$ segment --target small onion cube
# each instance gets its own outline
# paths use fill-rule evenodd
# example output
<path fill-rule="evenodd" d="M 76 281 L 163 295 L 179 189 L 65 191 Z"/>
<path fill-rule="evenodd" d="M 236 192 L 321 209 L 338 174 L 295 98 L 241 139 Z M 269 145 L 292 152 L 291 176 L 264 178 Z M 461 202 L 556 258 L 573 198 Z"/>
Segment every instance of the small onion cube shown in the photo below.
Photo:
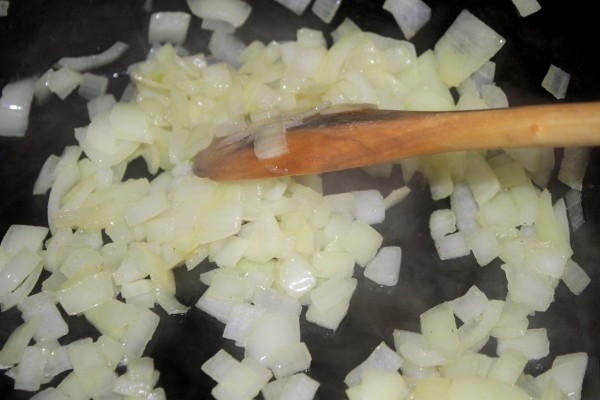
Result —
<path fill-rule="evenodd" d="M 326 309 L 320 309 L 312 305 L 309 306 L 305 316 L 306 320 L 328 329 L 335 331 L 339 326 L 346 315 L 349 307 L 349 300 L 341 300 L 332 306 Z"/>
<path fill-rule="evenodd" d="M 527 305 L 536 311 L 546 311 L 554 299 L 554 294 L 555 280 L 547 276 L 543 276 L 531 268 L 525 266 L 513 264 L 506 264 L 501 267 L 506 273 L 508 284 L 508 291 L 510 300 Z"/>
<path fill-rule="evenodd" d="M 441 210 L 436 210 L 430 215 L 429 222 L 429 228 L 431 236 L 435 240 L 439 239 L 443 237 L 456 231 L 456 216 L 453 210 L 449 209 L 439 209 Z"/>
<path fill-rule="evenodd" d="M 235 67 L 240 66 L 239 59 L 240 55 L 242 54 L 246 46 L 240 39 L 233 35 L 218 31 L 214 31 L 209 41 L 208 47 L 213 56 L 214 56 L 219 60 L 223 61 Z"/>
<path fill-rule="evenodd" d="M 344 380 L 345 384 L 350 387 L 361 384 L 363 375 L 366 369 L 370 367 L 389 372 L 397 372 L 402 365 L 403 361 L 399 354 L 395 351 L 391 349 L 382 341 L 365 360 L 347 374 Z"/>
<path fill-rule="evenodd" d="M 27 249 L 33 252 L 41 250 L 44 241 L 49 232 L 48 228 L 38 226 L 14 224 L 9 227 L 4 236 L 0 244 L 0 248 L 5 251 L 10 255 L 15 256 L 21 249 Z"/>
<path fill-rule="evenodd" d="M 517 9 L 518 12 L 521 17 L 526 17 L 540 10 L 541 7 L 537 0 L 511 0 Z"/>
<path fill-rule="evenodd" d="M 302 308 L 300 302 L 296 299 L 279 292 L 271 288 L 256 287 L 253 294 L 252 301 L 254 305 L 262 307 L 272 311 L 288 312 L 300 315 Z"/>
<path fill-rule="evenodd" d="M 97 97 L 103 95 L 106 91 L 108 84 L 108 78 L 99 75 L 88 73 L 84 73 L 78 89 L 78 94 L 82 97 L 89 100 Z"/>
<path fill-rule="evenodd" d="M 41 347 L 27 347 L 24 352 L 20 362 L 16 369 L 16 374 L 14 386 L 15 390 L 21 390 L 33 392 L 39 390 L 42 381 L 44 368 L 47 358 L 47 353 Z"/>
<path fill-rule="evenodd" d="M 315 0 L 311 9 L 314 14 L 325 23 L 330 23 L 333 19 L 339 8 L 341 4 L 342 0 Z"/>
<path fill-rule="evenodd" d="M 384 198 L 378 190 L 364 190 L 362 191 L 355 191 L 351 193 L 355 196 L 356 212 L 356 219 L 363 221 L 371 225 L 384 222 L 385 216 L 385 209 Z"/>
<path fill-rule="evenodd" d="M 591 281 L 591 279 L 589 276 L 581 266 L 573 260 L 569 259 L 566 264 L 564 271 L 561 278 L 565 284 L 571 292 L 577 295 L 581 294 Z"/>
<path fill-rule="evenodd" d="M 352 222 L 351 227 L 343 239 L 342 245 L 344 246 L 344 249 L 355 256 L 357 264 L 364 267 L 374 258 L 383 241 L 382 235 L 373 228 L 364 222 L 356 220 Z"/>
<path fill-rule="evenodd" d="M 160 43 L 183 44 L 186 38 L 191 18 L 190 14 L 183 12 L 158 12 L 151 15 L 149 25 L 148 40 L 150 44 Z"/>
<path fill-rule="evenodd" d="M 228 22 L 236 28 L 244 24 L 251 12 L 251 6 L 244 1 L 240 0 L 187 0 L 187 3 L 192 13 L 197 16 L 203 19 L 221 20 Z"/>
<path fill-rule="evenodd" d="M 566 147 L 564 150 L 557 179 L 572 189 L 580 191 L 583 189 L 582 184 L 589 161 L 591 154 L 591 148 L 583 147 Z"/>
<path fill-rule="evenodd" d="M 420 0 L 388 0 L 383 4 L 383 8 L 391 13 L 402 31 L 406 39 L 409 40 L 428 22 L 431 17 L 431 8 L 427 4 Z"/>
<path fill-rule="evenodd" d="M 311 0 L 274 0 L 277 2 L 287 8 L 293 12 L 298 15 L 302 15 L 308 6 L 310 4 Z"/>
<path fill-rule="evenodd" d="M 378 253 L 367 265 L 364 272 L 365 277 L 381 285 L 388 286 L 393 286 L 397 284 L 400 272 L 402 252 L 401 248 L 396 246 L 382 247 Z"/>
<path fill-rule="evenodd" d="M 515 384 L 517 380 L 522 373 L 528 360 L 524 354 L 514 349 L 510 349 L 503 352 L 498 359 L 491 367 L 487 375 L 487 379 L 491 379 L 511 385 Z"/>
<path fill-rule="evenodd" d="M 32 79 L 26 79 L 8 84 L 2 89 L 2 95 L 0 98 L 0 137 L 5 136 L 23 137 L 27 129 L 31 103 L 34 93 L 34 87 L 35 81 Z"/>
<path fill-rule="evenodd" d="M 0 17 L 4 17 L 8 15 L 8 11 L 10 4 L 11 3 L 7 0 L 2 0 L 4 1 L 0 1 Z"/>
<path fill-rule="evenodd" d="M 458 232 L 445 236 L 435 241 L 435 245 L 438 255 L 441 260 L 445 260 L 457 258 L 465 256 L 469 254 L 470 252 L 466 239 L 465 235 L 460 232 Z"/>
<path fill-rule="evenodd" d="M 74 90 L 79 86 L 83 79 L 83 75 L 78 72 L 65 67 L 63 67 L 52 74 L 48 81 L 48 88 L 62 100 L 63 100 Z"/>
<path fill-rule="evenodd" d="M 451 301 L 450 305 L 454 313 L 459 319 L 465 323 L 470 321 L 478 317 L 486 310 L 488 303 L 488 299 L 484 292 L 481 291 L 477 286 L 473 285 L 464 295 Z"/>
<path fill-rule="evenodd" d="M 244 346 L 247 334 L 255 322 L 266 313 L 265 309 L 261 307 L 252 305 L 245 303 L 240 303 L 232 306 L 223 334 L 224 338 L 236 341 L 237 344 Z"/>
<path fill-rule="evenodd" d="M 271 379 L 272 375 L 269 370 L 251 358 L 246 358 L 240 363 L 236 364 L 234 368 L 229 371 L 212 391 L 211 394 L 218 400 L 233 399 L 237 399 L 241 400 L 245 399 L 250 400 L 256 397 L 264 385 Z"/>
<path fill-rule="evenodd" d="M 498 241 L 495 234 L 489 230 L 482 228 L 471 234 L 466 237 L 467 244 L 469 248 L 473 253 L 479 265 L 483 266 L 487 265 L 499 256 L 501 252 L 501 246 Z"/>
<path fill-rule="evenodd" d="M 523 336 L 515 338 L 509 338 L 499 339 L 498 342 L 497 353 L 501 355 L 510 349 L 516 350 L 524 354 L 528 360 L 537 360 L 549 355 L 549 344 L 547 332 L 545 328 L 540 328 L 538 329 L 529 329 Z"/>
<path fill-rule="evenodd" d="M 567 193 L 565 197 L 566 204 L 567 208 L 568 217 L 570 224 L 572 232 L 576 232 L 585 222 L 582 205 L 582 195 L 580 191 L 571 189 Z"/>
<path fill-rule="evenodd" d="M 558 99 L 564 99 L 570 82 L 571 75 L 559 68 L 551 64 L 541 84 L 541 86 Z"/>
<path fill-rule="evenodd" d="M 346 394 L 350 400 L 367 400 L 390 399 L 402 399 L 409 398 L 411 394 L 411 389 L 401 375 L 397 371 L 392 372 L 386 371 L 371 367 L 367 367 L 364 372 L 362 383 L 346 390 Z"/>
<path fill-rule="evenodd" d="M 0 299 L 10 294 L 14 290 L 26 279 L 28 275 L 32 273 L 42 261 L 42 259 L 37 253 L 25 248 L 15 254 L 0 271 Z"/>
<path fill-rule="evenodd" d="M 245 351 L 246 357 L 250 357 L 265 365 L 268 365 L 271 354 L 283 347 L 290 344 L 300 342 L 300 332 L 298 316 L 291 313 L 276 312 L 272 313 L 268 313 L 258 318 L 247 333 Z"/>
<path fill-rule="evenodd" d="M 312 358 L 305 343 L 301 342 L 295 342 L 282 347 L 274 351 L 269 357 L 267 366 L 273 371 L 273 374 L 276 379 L 281 379 L 299 372 L 304 371 L 309 369 Z"/>
<path fill-rule="evenodd" d="M 384 199 L 384 205 L 386 210 L 394 206 L 399 203 L 410 194 L 411 190 L 406 186 L 399 188 L 394 190 L 387 195 Z"/>

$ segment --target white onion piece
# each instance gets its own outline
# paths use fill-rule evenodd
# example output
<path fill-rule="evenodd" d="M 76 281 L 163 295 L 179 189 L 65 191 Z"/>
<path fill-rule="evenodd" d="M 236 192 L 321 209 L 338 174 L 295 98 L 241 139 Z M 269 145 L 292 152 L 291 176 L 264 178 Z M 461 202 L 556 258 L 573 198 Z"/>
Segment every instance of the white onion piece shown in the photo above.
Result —
<path fill-rule="evenodd" d="M 25 321 L 29 321 L 38 316 L 41 320 L 40 327 L 34 336 L 35 340 L 38 342 L 46 340 L 55 340 L 67 334 L 69 330 L 68 327 L 55 304 L 54 296 L 45 292 L 41 292 L 29 297 L 19 304 L 18 308 L 22 312 L 22 316 Z"/>
<path fill-rule="evenodd" d="M 570 82 L 571 75 L 568 73 L 552 64 L 551 64 L 541 84 L 541 86 L 558 99 L 564 99 Z"/>
<path fill-rule="evenodd" d="M 479 225 L 475 217 L 478 210 L 478 205 L 469 186 L 464 182 L 458 182 L 454 184 L 454 190 L 450 198 L 451 207 L 456 216 L 456 224 L 459 230 L 467 235 L 472 233 L 479 229 Z"/>
<path fill-rule="evenodd" d="M 24 136 L 27 129 L 31 102 L 33 98 L 35 81 L 32 79 L 25 79 L 20 81 L 8 84 L 3 88 L 0 100 L 0 136 L 13 136 L 20 137 Z"/>
<path fill-rule="evenodd" d="M 387 195 L 384 199 L 384 205 L 386 210 L 398 204 L 405 198 L 406 198 L 411 191 L 409 187 L 405 186 L 394 190 Z"/>
<path fill-rule="evenodd" d="M 11 3 L 7 0 L 2 0 L 4 1 L 0 1 L 0 17 L 4 17 L 8 15 L 8 11 L 10 4 Z"/>
<path fill-rule="evenodd" d="M 18 287 L 13 291 L 9 294 L 1 298 L 0 299 L 1 311 L 5 311 L 19 304 L 29 295 L 36 285 L 39 278 L 42 272 L 43 268 L 43 263 L 36 267 Z"/>
<path fill-rule="evenodd" d="M 311 9 L 312 12 L 325 23 L 330 23 L 333 19 L 339 8 L 341 4 L 342 0 L 315 0 Z"/>
<path fill-rule="evenodd" d="M 43 243 L 48 233 L 48 228 L 36 226 L 14 224 L 9 227 L 4 236 L 0 244 L 1 249 L 7 252 L 7 254 L 13 256 L 23 249 L 27 249 L 33 252 L 36 252 L 42 249 Z"/>
<path fill-rule="evenodd" d="M 78 89 L 78 94 L 82 97 L 89 100 L 102 95 L 105 93 L 108 85 L 108 78 L 101 76 L 89 73 L 84 73 Z"/>
<path fill-rule="evenodd" d="M 454 313 L 459 319 L 465 323 L 470 321 L 480 316 L 486 309 L 488 305 L 488 298 L 477 286 L 473 285 L 464 295 L 453 300 L 449 303 Z"/>
<path fill-rule="evenodd" d="M 186 38 L 191 18 L 190 14 L 183 12 L 158 12 L 152 14 L 150 18 L 148 37 L 148 42 L 152 44 L 159 43 L 183 44 Z"/>
<path fill-rule="evenodd" d="M 46 102 L 51 95 L 51 91 L 48 87 L 48 82 L 51 76 L 55 72 L 51 67 L 39 77 L 36 81 L 34 85 L 34 96 L 38 103 L 42 104 Z"/>
<path fill-rule="evenodd" d="M 366 400 L 389 399 L 403 399 L 411 397 L 410 389 L 402 376 L 397 371 L 390 372 L 371 367 L 367 367 L 364 372 L 362 383 L 346 390 L 346 394 L 350 400 Z"/>
<path fill-rule="evenodd" d="M 398 281 L 400 272 L 402 252 L 401 248 L 396 246 L 382 247 L 374 258 L 367 265 L 364 272 L 364 276 L 380 285 L 389 286 L 395 286 Z"/>
<path fill-rule="evenodd" d="M 346 375 L 344 382 L 346 385 L 351 387 L 356 385 L 361 384 L 363 375 L 365 371 L 368 367 L 374 368 L 389 372 L 395 372 L 399 370 L 403 362 L 402 358 L 393 350 L 388 347 L 384 342 L 381 342 L 365 360 Z"/>
<path fill-rule="evenodd" d="M 239 346 L 244 346 L 247 334 L 255 322 L 267 312 L 264 308 L 244 303 L 239 303 L 232 306 L 225 328 L 223 332 L 223 337 L 227 339 L 234 340 Z"/>
<path fill-rule="evenodd" d="M 235 36 L 218 31 L 214 31 L 210 38 L 208 47 L 213 56 L 214 56 L 219 60 L 223 61 L 235 67 L 239 67 L 240 64 L 238 58 L 243 52 L 246 46 L 242 41 Z"/>
<path fill-rule="evenodd" d="M 226 374 L 216 387 L 212 390 L 211 394 L 217 399 L 252 399 L 257 396 L 264 385 L 271 379 L 272 375 L 270 371 L 252 358 L 244 358 L 241 363 L 235 364 L 234 368 Z"/>
<path fill-rule="evenodd" d="M 446 260 L 465 256 L 469 254 L 470 250 L 467 244 L 465 235 L 460 232 L 454 233 L 435 240 L 435 245 L 438 255 L 441 260 Z"/>
<path fill-rule="evenodd" d="M 458 331 L 460 339 L 460 345 L 464 348 L 471 349 L 475 351 L 480 349 L 486 343 L 491 332 L 501 315 L 504 304 L 504 302 L 499 300 L 491 300 L 487 302 L 487 307 L 479 318 L 471 320 L 467 323 L 461 325 Z"/>
<path fill-rule="evenodd" d="M 503 90 L 499 87 L 493 84 L 487 84 L 482 86 L 481 90 L 482 92 L 482 98 L 490 108 L 507 108 L 509 105 L 507 97 Z"/>
<path fill-rule="evenodd" d="M 247 334 L 245 352 L 246 356 L 254 359 L 265 365 L 268 365 L 270 355 L 277 350 L 287 345 L 300 342 L 299 320 L 297 315 L 289 313 L 276 312 L 272 313 L 268 313 L 258 318 Z"/>
<path fill-rule="evenodd" d="M 69 96 L 69 94 L 79 86 L 83 79 L 83 75 L 82 74 L 67 67 L 62 67 L 50 76 L 47 85 L 51 92 L 54 93 L 62 100 Z"/>
<path fill-rule="evenodd" d="M 429 20 L 431 17 L 431 8 L 427 4 L 420 0 L 388 0 L 383 4 L 383 8 L 391 13 L 402 31 L 407 40 L 411 39 Z"/>
<path fill-rule="evenodd" d="M 274 0 L 278 3 L 282 5 L 298 15 L 302 15 L 308 6 L 310 4 L 311 0 Z"/>
<path fill-rule="evenodd" d="M 572 232 L 575 232 L 584 224 L 585 220 L 583 212 L 582 203 L 582 196 L 580 191 L 571 189 L 566 194 L 565 198 L 567 209 L 568 216 Z"/>
<path fill-rule="evenodd" d="M 429 222 L 429 228 L 432 239 L 436 240 L 441 238 L 456 231 L 456 216 L 454 212 L 450 209 L 439 209 L 441 210 L 436 210 L 430 215 Z"/>
<path fill-rule="evenodd" d="M 566 147 L 564 150 L 558 175 L 558 179 L 572 189 L 580 191 L 582 190 L 582 184 L 591 154 L 591 148 L 583 147 Z"/>
<path fill-rule="evenodd" d="M 117 42 L 103 52 L 93 55 L 78 57 L 65 57 L 60 59 L 57 64 L 62 67 L 66 67 L 73 71 L 81 72 L 97 68 L 111 63 L 121 56 L 127 49 L 128 45 L 122 42 Z"/>
<path fill-rule="evenodd" d="M 286 136 L 286 128 L 281 124 L 271 124 L 259 130 L 256 134 L 254 145 L 254 150 L 256 157 L 260 160 L 274 158 L 287 153 L 288 152 Z"/>
<path fill-rule="evenodd" d="M 494 197 L 501 187 L 500 183 L 487 163 L 479 154 L 472 152 L 467 155 L 467 165 L 465 173 L 465 176 L 475 200 L 480 207 Z"/>
<path fill-rule="evenodd" d="M 204 18 L 202 21 L 201 28 L 206 30 L 215 31 L 219 31 L 228 34 L 233 34 L 236 28 L 230 23 L 226 21 L 221 20 L 217 20 Z"/>
<path fill-rule="evenodd" d="M 480 266 L 486 266 L 500 255 L 501 251 L 501 246 L 493 232 L 487 229 L 483 228 L 471 234 L 466 237 L 467 245 L 472 252 Z"/>
<path fill-rule="evenodd" d="M 312 379 L 303 373 L 299 373 L 289 377 L 273 381 L 263 387 L 262 394 L 265 400 L 313 400 L 319 386 L 318 382 Z"/>
<path fill-rule="evenodd" d="M 497 353 L 500 355 L 509 349 L 513 349 L 525 354 L 528 360 L 537 360 L 549 355 L 549 343 L 546 328 L 540 328 L 538 329 L 529 329 L 523 336 L 515 338 L 509 338 L 499 339 L 498 342 Z"/>
<path fill-rule="evenodd" d="M 375 256 L 383 240 L 382 235 L 369 225 L 361 221 L 355 220 L 350 227 L 343 239 L 342 244 L 345 250 L 355 256 L 356 262 L 359 265 L 365 267 Z"/>
<path fill-rule="evenodd" d="M 3 368 L 9 368 L 18 363 L 19 363 L 26 348 L 41 324 L 41 320 L 39 317 L 23 323 L 12 332 L 6 341 L 0 353 L 0 366 Z"/>
<path fill-rule="evenodd" d="M 116 103 L 115 97 L 111 94 L 106 94 L 97 96 L 88 101 L 87 106 L 88 114 L 90 121 L 94 119 L 95 116 L 104 113 L 108 113 L 113 107 Z"/>
<path fill-rule="evenodd" d="M 517 9 L 518 12 L 521 17 L 526 17 L 540 10 L 541 7 L 537 0 L 511 0 Z"/>
<path fill-rule="evenodd" d="M 254 291 L 252 301 L 255 305 L 265 308 L 271 311 L 291 312 L 297 315 L 300 315 L 302 308 L 300 302 L 296 299 L 279 292 L 271 288 L 257 287 Z"/>
<path fill-rule="evenodd" d="M 381 223 L 385 220 L 385 207 L 384 198 L 378 190 L 363 190 L 361 191 L 355 191 L 351 193 L 355 196 L 356 212 L 356 219 L 363 221 L 370 225 Z"/>
<path fill-rule="evenodd" d="M 276 350 L 270 354 L 267 365 L 273 372 L 274 377 L 277 379 L 281 379 L 305 370 L 309 369 L 312 358 L 305 343 L 301 342 L 296 342 L 284 346 Z"/>
<path fill-rule="evenodd" d="M 577 295 L 581 294 L 591 281 L 590 277 L 580 265 L 571 259 L 569 259 L 566 264 L 564 272 L 561 278 L 571 292 Z"/>
<path fill-rule="evenodd" d="M 42 381 L 44 368 L 47 358 L 47 354 L 42 348 L 36 347 L 27 347 L 24 352 L 20 362 L 16 369 L 16 374 L 14 386 L 15 390 L 21 390 L 33 392 L 39 390 Z"/>
<path fill-rule="evenodd" d="M 440 64 L 439 69 L 440 76 L 443 82 L 450 86 L 456 86 L 477 70 L 487 61 L 504 45 L 505 39 L 468 11 L 464 9 L 435 45 L 435 53 Z"/>
<path fill-rule="evenodd" d="M 26 279 L 28 275 L 32 273 L 42 261 L 42 259 L 37 253 L 25 248 L 20 250 L 11 258 L 0 272 L 0 299 L 6 296 L 15 289 Z"/>
<path fill-rule="evenodd" d="M 203 19 L 209 19 L 226 21 L 236 28 L 244 24 L 251 12 L 251 6 L 244 1 L 240 0 L 187 0 L 187 3 L 192 13 L 197 16 Z"/>

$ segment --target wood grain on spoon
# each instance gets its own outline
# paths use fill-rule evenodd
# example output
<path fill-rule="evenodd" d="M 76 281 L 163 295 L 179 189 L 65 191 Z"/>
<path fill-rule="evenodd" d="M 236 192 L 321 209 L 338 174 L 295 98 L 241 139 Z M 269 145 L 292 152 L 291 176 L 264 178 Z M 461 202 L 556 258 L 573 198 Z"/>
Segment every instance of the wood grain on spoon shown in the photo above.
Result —
<path fill-rule="evenodd" d="M 218 142 L 198 154 L 195 161 L 195 171 L 197 175 L 219 180 L 250 179 L 289 175 L 298 175 L 334 171 L 400 159 L 405 157 L 463 150 L 533 147 L 552 147 L 591 146 L 600 144 L 600 102 L 528 106 L 487 110 L 446 112 L 415 112 L 380 110 L 363 110 L 334 114 L 320 115 L 301 125 L 287 130 L 287 153 L 274 158 L 260 160 L 256 158 L 252 143 L 234 143 L 223 147 Z"/>

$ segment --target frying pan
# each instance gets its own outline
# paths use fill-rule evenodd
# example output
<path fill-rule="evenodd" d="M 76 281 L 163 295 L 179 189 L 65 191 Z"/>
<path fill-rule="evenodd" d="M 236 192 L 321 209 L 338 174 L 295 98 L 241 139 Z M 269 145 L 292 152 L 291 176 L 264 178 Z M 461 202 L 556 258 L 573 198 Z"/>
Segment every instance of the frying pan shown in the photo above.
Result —
<path fill-rule="evenodd" d="M 384 236 L 384 246 L 399 245 L 404 250 L 399 284 L 394 287 L 381 287 L 356 273 L 359 283 L 349 309 L 349 313 L 335 333 L 301 320 L 302 337 L 314 358 L 308 374 L 321 383 L 316 399 L 344 399 L 344 375 L 365 359 L 382 340 L 391 346 L 393 329 L 419 330 L 419 315 L 436 304 L 462 295 L 474 283 L 491 298 L 505 299 L 506 281 L 498 260 L 481 269 L 471 257 L 441 262 L 428 233 L 428 217 L 433 210 L 448 206 L 447 201 L 434 202 L 421 175 L 408 182 L 412 195 L 388 211 L 385 223 L 375 226 Z M 551 63 L 573 74 L 565 101 L 600 100 L 600 26 L 593 18 L 593 3 L 580 0 L 565 2 L 540 1 L 542 11 L 522 19 L 510 0 L 425 0 L 433 9 L 431 21 L 412 39 L 418 54 L 432 47 L 464 7 L 508 40 L 496 57 L 496 83 L 505 90 L 511 105 L 539 104 L 558 102 L 539 85 Z M 117 62 L 93 71 L 111 77 L 108 91 L 118 98 L 128 82 L 126 66 L 144 58 L 148 51 L 147 32 L 150 13 L 144 10 L 145 1 L 95 0 L 12 0 L 6 17 L 0 19 L 0 87 L 17 79 L 43 73 L 61 57 L 94 54 L 121 40 L 131 47 Z M 600 398 L 600 156 L 598 149 L 594 149 L 584 183 L 583 194 L 584 225 L 571 236 L 575 259 L 593 279 L 582 295 L 574 296 L 560 283 L 549 311 L 531 317 L 530 328 L 547 327 L 551 346 L 551 356 L 528 364 L 525 371 L 536 375 L 549 368 L 554 355 L 586 350 L 590 356 L 582 398 L 588 400 Z M 34 105 L 25 138 L 0 138 L 0 236 L 13 224 L 45 225 L 47 197 L 31 195 L 33 183 L 45 159 L 51 154 L 61 154 L 65 145 L 74 144 L 73 129 L 88 123 L 85 101 L 74 93 L 64 101 L 54 98 L 42 105 Z M 194 307 L 185 315 L 168 316 L 157 307 L 161 322 L 146 351 L 161 374 L 159 384 L 170 399 L 209 399 L 214 382 L 200 371 L 201 364 L 222 348 L 241 358 L 243 350 L 221 337 L 223 325 Z M 332 24 L 325 24 L 309 11 L 300 18 L 272 0 L 247 0 L 254 8 L 248 21 L 235 34 L 245 42 L 294 39 L 297 28 L 308 27 L 329 32 L 349 16 L 363 29 L 398 38 L 404 38 L 391 15 L 381 9 L 383 0 L 344 0 Z M 398 170 L 389 178 L 373 178 L 359 169 L 323 175 L 325 189 L 327 193 L 376 188 L 385 194 L 404 183 Z M 175 269 L 179 301 L 192 306 L 206 289 L 199 281 L 199 274 L 213 267 L 205 263 L 188 273 L 184 268 Z M 206 52 L 209 33 L 200 29 L 201 20 L 193 18 L 185 47 L 192 52 Z M 59 341 L 64 344 L 86 336 L 97 337 L 97 332 L 82 317 L 67 317 L 71 332 Z M 0 346 L 21 322 L 19 311 L 12 309 L 0 314 Z M 0 376 L 0 399 L 28 399 L 32 394 L 14 390 L 12 379 Z M 154 0 L 153 11 L 188 11 L 184 1 Z M 144 164 L 134 161 L 126 173 L 128 177 L 148 176 Z M 556 199 L 566 193 L 566 187 L 554 180 L 549 185 Z M 492 340 L 483 350 L 492 356 L 496 348 Z"/>

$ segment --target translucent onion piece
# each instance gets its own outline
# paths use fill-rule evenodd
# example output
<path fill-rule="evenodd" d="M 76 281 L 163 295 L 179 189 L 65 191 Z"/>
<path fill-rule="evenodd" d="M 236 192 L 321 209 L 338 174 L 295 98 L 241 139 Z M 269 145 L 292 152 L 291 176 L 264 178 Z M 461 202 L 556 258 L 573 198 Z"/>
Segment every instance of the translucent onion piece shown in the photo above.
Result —
<path fill-rule="evenodd" d="M 388 247 L 382 247 L 374 258 L 367 265 L 364 272 L 365 277 L 381 285 L 388 286 L 393 286 L 397 284 L 399 278 L 401 263 L 402 251 L 400 247 L 394 246 L 390 246 Z"/>
<path fill-rule="evenodd" d="M 567 91 L 571 76 L 570 74 L 566 72 L 552 64 L 551 64 L 541 84 L 541 86 L 558 99 L 564 99 Z"/>
<path fill-rule="evenodd" d="M 310 4 L 311 0 L 275 0 L 275 1 L 284 6 L 293 12 L 298 15 L 302 15 L 308 6 Z"/>
<path fill-rule="evenodd" d="M 251 6 L 244 1 L 240 0 L 187 0 L 187 3 L 192 13 L 197 16 L 203 19 L 221 20 L 229 23 L 237 28 L 245 22 L 251 11 Z"/>
<path fill-rule="evenodd" d="M 376 368 L 388 372 L 395 372 L 399 370 L 403 362 L 402 358 L 393 350 L 388 347 L 384 342 L 381 342 L 365 360 L 347 374 L 344 380 L 345 384 L 351 387 L 360 384 L 362 381 L 363 374 L 368 367 Z"/>
<path fill-rule="evenodd" d="M 0 17 L 4 17 L 8 15 L 8 11 L 10 3 L 9 1 L 5 0 L 1 1 L 0 2 Z"/>
<path fill-rule="evenodd" d="M 387 0 L 383 5 L 384 10 L 391 12 L 402 31 L 406 39 L 411 39 L 429 20 L 431 16 L 431 9 L 427 4 L 420 0 Z"/>
<path fill-rule="evenodd" d="M 438 41 L 435 46 L 435 53 L 440 64 L 439 69 L 441 80 L 450 86 L 457 86 L 490 59 L 505 44 L 505 39 L 468 11 L 463 10 L 446 32 Z"/>
<path fill-rule="evenodd" d="M 214 31 L 210 39 L 208 47 L 213 56 L 214 56 L 219 60 L 226 62 L 235 67 L 239 67 L 240 64 L 238 59 L 246 47 L 244 43 L 235 36 L 218 31 Z"/>
<path fill-rule="evenodd" d="M 585 218 L 583 214 L 583 209 L 581 203 L 581 192 L 578 190 L 570 189 L 565 197 L 565 201 L 567 205 L 567 212 L 569 216 L 569 221 L 571 225 L 571 231 L 576 232 L 585 222 Z"/>
<path fill-rule="evenodd" d="M 558 175 L 558 179 L 572 189 L 580 191 L 582 190 L 582 184 L 589 161 L 591 154 L 591 148 L 579 147 L 566 147 L 564 150 Z"/>
<path fill-rule="evenodd" d="M 27 129 L 31 102 L 33 98 L 35 81 L 32 79 L 26 79 L 17 82 L 11 83 L 5 86 L 2 91 L 2 96 L 0 99 L 0 136 L 13 136 L 20 137 L 24 136 Z"/>
<path fill-rule="evenodd" d="M 201 28 L 206 30 L 215 31 L 219 31 L 228 34 L 233 34 L 236 28 L 230 23 L 226 21 L 209 19 L 204 18 L 202 21 Z"/>
<path fill-rule="evenodd" d="M 511 0 L 517 9 L 518 12 L 521 17 L 526 17 L 540 10 L 541 8 L 540 4 L 535 0 Z"/>
<path fill-rule="evenodd" d="M 337 11 L 341 4 L 342 0 L 315 0 L 311 9 L 314 14 L 326 23 L 330 23 L 333 19 Z"/>
<path fill-rule="evenodd" d="M 106 91 L 108 84 L 108 78 L 101 76 L 89 73 L 84 73 L 78 89 L 78 94 L 84 98 L 89 100 L 104 94 Z"/>
<path fill-rule="evenodd" d="M 44 368 L 47 358 L 47 354 L 41 347 L 30 347 L 32 346 L 26 348 L 19 364 L 16 369 L 16 374 L 14 386 L 15 390 L 21 390 L 33 392 L 39 390 L 42 381 Z"/>
<path fill-rule="evenodd" d="M 286 128 L 281 124 L 272 124 L 260 129 L 256 134 L 254 144 L 254 151 L 257 158 L 261 160 L 265 159 L 274 158 L 288 152 L 286 137 Z"/>
<path fill-rule="evenodd" d="M 510 349 L 516 350 L 526 355 L 528 360 L 537 360 L 549 355 L 549 343 L 546 328 L 540 328 L 538 329 L 529 329 L 523 336 L 515 338 L 498 339 L 498 344 L 497 353 L 501 355 Z"/>
<path fill-rule="evenodd" d="M 190 14 L 183 12 L 158 12 L 151 15 L 149 25 L 148 40 L 150 44 L 160 43 L 183 44 L 186 38 L 191 18 Z"/>
<path fill-rule="evenodd" d="M 77 71 L 81 72 L 97 68 L 111 63 L 121 56 L 127 49 L 128 45 L 122 42 L 117 42 L 103 52 L 93 55 L 78 57 L 65 57 L 60 59 L 57 64 L 62 67 L 66 67 L 73 71 Z"/>
<path fill-rule="evenodd" d="M 564 272 L 561 278 L 571 292 L 577 295 L 581 294 L 591 281 L 590 277 L 580 265 L 571 259 L 569 259 L 566 264 Z"/>

